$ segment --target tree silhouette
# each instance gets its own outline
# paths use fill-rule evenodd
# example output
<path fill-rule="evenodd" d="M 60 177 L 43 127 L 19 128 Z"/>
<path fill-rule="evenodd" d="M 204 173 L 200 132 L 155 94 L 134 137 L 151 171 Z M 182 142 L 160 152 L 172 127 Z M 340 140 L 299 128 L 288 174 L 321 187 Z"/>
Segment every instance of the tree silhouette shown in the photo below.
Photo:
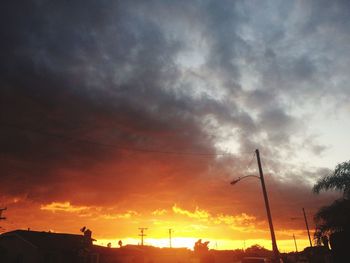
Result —
<path fill-rule="evenodd" d="M 326 176 L 317 181 L 313 188 L 313 191 L 318 194 L 321 190 L 333 190 L 342 191 L 344 199 L 350 199 L 350 161 L 348 161 L 337 165 L 335 170 L 333 174 L 328 176 Z"/>
<path fill-rule="evenodd" d="M 318 244 L 321 244 L 322 240 L 325 240 L 325 237 L 329 237 L 330 242 L 332 249 L 334 252 L 334 262 L 342 262 L 341 259 L 347 252 L 347 247 L 350 242 L 349 234 L 350 236 L 350 160 L 337 165 L 334 171 L 334 173 L 317 181 L 313 188 L 313 191 L 318 194 L 322 190 L 328 191 L 329 190 L 336 190 L 342 192 L 343 197 L 336 200 L 329 206 L 325 206 L 319 209 L 314 218 L 315 219 L 316 227 L 315 238 Z"/>
<path fill-rule="evenodd" d="M 200 254 L 198 255 L 204 254 L 209 251 L 208 244 L 209 246 L 209 241 L 203 242 L 202 244 L 202 239 L 199 239 L 196 243 L 195 241 L 194 250 L 195 254 Z"/>
<path fill-rule="evenodd" d="M 325 206 L 319 209 L 314 218 L 315 219 L 316 227 L 315 237 L 318 244 L 320 244 L 324 235 L 329 236 L 335 232 L 346 231 L 346 232 L 350 231 L 349 227 L 350 221 L 350 200 L 344 199 L 338 199 L 328 206 Z"/>
<path fill-rule="evenodd" d="M 202 243 L 202 239 L 200 239 L 196 242 L 195 243 L 194 248 L 194 252 L 200 259 L 200 263 L 214 263 L 215 261 L 214 257 L 213 256 L 210 252 L 209 254 L 209 249 L 208 244 L 209 246 L 209 241 L 203 242 Z"/>
<path fill-rule="evenodd" d="M 245 250 L 245 254 L 249 256 L 267 257 L 272 255 L 271 251 L 268 250 L 264 248 L 264 247 L 257 244 L 256 244 L 249 247 Z"/>

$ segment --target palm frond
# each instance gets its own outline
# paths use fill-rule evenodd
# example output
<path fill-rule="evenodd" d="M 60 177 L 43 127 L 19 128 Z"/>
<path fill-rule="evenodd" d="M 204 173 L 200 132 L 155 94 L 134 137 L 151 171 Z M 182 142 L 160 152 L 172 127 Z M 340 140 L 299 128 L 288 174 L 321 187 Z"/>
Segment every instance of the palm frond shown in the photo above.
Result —
<path fill-rule="evenodd" d="M 314 216 L 314 220 L 316 224 L 316 231 L 314 236 L 317 241 L 320 241 L 320 238 L 324 235 L 328 235 L 331 233 L 342 231 L 348 231 L 350 228 L 350 200 L 344 199 L 339 199 L 335 201 L 330 205 L 322 207 Z"/>
<path fill-rule="evenodd" d="M 316 193 L 318 193 L 323 190 L 325 191 L 330 190 L 335 190 L 343 192 L 344 199 L 345 198 L 350 198 L 350 161 L 348 161 L 337 165 L 335 170 L 333 174 L 331 175 L 326 176 L 322 178 L 317 181 L 312 190 Z"/>

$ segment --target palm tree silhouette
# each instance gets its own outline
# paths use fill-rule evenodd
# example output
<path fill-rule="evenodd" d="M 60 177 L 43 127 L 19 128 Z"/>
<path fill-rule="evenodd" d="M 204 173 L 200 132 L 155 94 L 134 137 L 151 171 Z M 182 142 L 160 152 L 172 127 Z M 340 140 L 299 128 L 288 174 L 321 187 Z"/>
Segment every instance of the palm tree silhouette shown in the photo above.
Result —
<path fill-rule="evenodd" d="M 313 191 L 318 194 L 322 190 L 328 191 L 329 190 L 336 190 L 342 192 L 343 197 L 336 200 L 330 205 L 328 206 L 321 207 L 315 215 L 316 230 L 314 235 L 318 244 L 321 244 L 322 240 L 325 240 L 329 238 L 333 253 L 334 262 L 341 262 L 342 258 L 347 254 L 348 246 L 350 243 L 350 160 L 337 165 L 333 173 L 317 181 L 313 188 Z"/>
<path fill-rule="evenodd" d="M 337 165 L 335 170 L 333 174 L 325 177 L 317 181 L 313 188 L 313 191 L 318 194 L 321 190 L 333 190 L 342 191 L 343 193 L 343 198 L 346 199 L 350 199 L 350 161 L 348 161 Z"/>

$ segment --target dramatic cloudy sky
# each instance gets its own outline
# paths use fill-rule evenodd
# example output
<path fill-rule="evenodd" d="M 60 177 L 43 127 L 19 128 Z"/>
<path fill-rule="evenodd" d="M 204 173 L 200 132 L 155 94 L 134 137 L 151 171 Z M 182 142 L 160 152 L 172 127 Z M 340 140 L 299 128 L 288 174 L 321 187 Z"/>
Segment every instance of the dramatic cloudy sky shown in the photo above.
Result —
<path fill-rule="evenodd" d="M 315 180 L 330 172 L 336 164 L 348 160 L 350 117 L 350 73 L 350 4 L 347 0 L 291 1 L 274 0 L 264 1 L 165 1 L 57 1 L 35 0 L 29 1 L 5 1 L 0 8 L 0 115 L 1 205 L 8 207 L 6 221 L 1 222 L 4 231 L 22 228 L 78 233 L 80 227 L 87 225 L 98 239 L 137 242 L 138 227 L 148 227 L 148 243 L 162 245 L 168 228 L 173 228 L 177 246 L 193 246 L 192 241 L 198 238 L 210 240 L 220 248 L 232 248 L 259 242 L 269 247 L 269 233 L 259 182 L 251 178 L 232 187 L 228 182 L 239 176 L 257 173 L 254 149 L 260 148 L 280 250 L 293 250 L 292 233 L 296 234 L 301 246 L 307 245 L 301 209 L 306 208 L 311 225 L 313 212 L 336 197 L 336 193 L 315 195 L 310 191 Z"/>

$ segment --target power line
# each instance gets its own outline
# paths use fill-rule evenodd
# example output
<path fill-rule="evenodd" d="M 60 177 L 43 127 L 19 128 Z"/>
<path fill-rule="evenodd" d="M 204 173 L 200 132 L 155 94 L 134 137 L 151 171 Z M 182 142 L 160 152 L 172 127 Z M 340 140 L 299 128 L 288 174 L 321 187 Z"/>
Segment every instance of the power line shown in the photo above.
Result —
<path fill-rule="evenodd" d="M 154 153 L 158 154 L 181 155 L 187 155 L 204 157 L 223 156 L 231 156 L 235 154 L 229 153 L 221 153 L 199 152 L 193 152 L 171 151 L 167 151 L 157 150 L 142 148 L 138 148 L 124 147 L 119 145 L 103 143 L 87 139 L 80 139 L 69 136 L 37 130 L 25 128 L 13 125 L 3 124 L 5 126 L 15 129 L 28 132 L 40 134 L 45 136 L 58 138 L 60 139 L 69 140 L 81 143 L 91 144 L 103 147 L 113 148 L 119 150 L 129 151 L 133 152 Z"/>
<path fill-rule="evenodd" d="M 246 168 L 246 170 L 249 170 L 252 164 L 256 153 L 254 151 L 251 158 L 251 159 L 248 164 Z"/>

